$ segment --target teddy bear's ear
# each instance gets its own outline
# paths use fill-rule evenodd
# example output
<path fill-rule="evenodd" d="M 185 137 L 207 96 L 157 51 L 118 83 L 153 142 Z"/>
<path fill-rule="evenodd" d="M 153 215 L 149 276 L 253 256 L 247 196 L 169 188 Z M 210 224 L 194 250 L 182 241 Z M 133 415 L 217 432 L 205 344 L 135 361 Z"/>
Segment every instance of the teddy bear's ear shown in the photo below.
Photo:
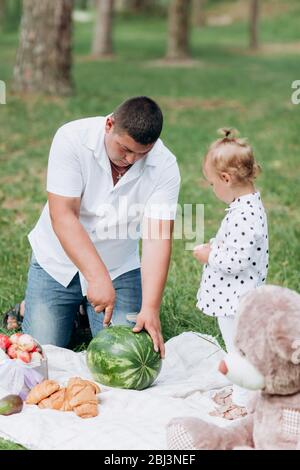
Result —
<path fill-rule="evenodd" d="M 288 312 L 280 311 L 275 313 L 269 320 L 267 330 L 269 343 L 273 352 L 279 355 L 283 360 L 295 364 L 300 364 L 300 309 L 299 312 Z"/>

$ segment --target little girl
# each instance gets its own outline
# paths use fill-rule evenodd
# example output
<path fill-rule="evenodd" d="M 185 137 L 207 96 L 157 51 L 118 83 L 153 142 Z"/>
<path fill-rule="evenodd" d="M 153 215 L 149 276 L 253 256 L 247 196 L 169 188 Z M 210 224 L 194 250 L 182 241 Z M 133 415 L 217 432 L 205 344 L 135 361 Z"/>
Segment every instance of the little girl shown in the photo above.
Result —
<path fill-rule="evenodd" d="M 197 296 L 197 307 L 208 315 L 218 317 L 218 324 L 228 352 L 233 349 L 234 318 L 236 313 L 240 297 L 248 291 L 257 287 L 265 282 L 268 268 L 268 236 L 266 215 L 259 192 L 254 188 L 254 179 L 260 172 L 260 167 L 255 161 L 252 148 L 246 141 L 236 137 L 236 131 L 227 129 L 221 129 L 223 137 L 211 145 L 204 159 L 203 172 L 205 177 L 212 187 L 217 198 L 228 204 L 227 212 L 215 237 L 209 243 L 195 247 L 194 255 L 198 261 L 204 265 L 200 287 Z M 232 401 L 238 407 L 245 407 L 249 398 L 249 392 L 239 386 L 233 386 Z"/>

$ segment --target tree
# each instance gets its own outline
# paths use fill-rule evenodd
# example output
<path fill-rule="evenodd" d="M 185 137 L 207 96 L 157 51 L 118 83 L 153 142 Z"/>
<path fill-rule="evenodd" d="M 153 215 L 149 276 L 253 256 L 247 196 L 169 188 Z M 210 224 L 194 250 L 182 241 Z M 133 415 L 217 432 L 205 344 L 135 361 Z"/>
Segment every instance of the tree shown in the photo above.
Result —
<path fill-rule="evenodd" d="M 92 48 L 92 54 L 97 57 L 101 57 L 113 54 L 112 28 L 113 20 L 113 16 L 114 0 L 97 0 L 96 3 L 96 23 L 94 36 Z"/>
<path fill-rule="evenodd" d="M 194 23 L 197 27 L 201 27 L 205 26 L 206 20 L 204 10 L 204 5 L 206 2 L 206 0 L 193 0 L 193 15 Z"/>
<path fill-rule="evenodd" d="M 168 20 L 168 32 L 167 55 L 167 59 L 176 60 L 180 60 L 189 57 L 189 20 L 190 16 L 189 13 L 191 4 L 191 0 L 172 0 L 169 7 Z"/>
<path fill-rule="evenodd" d="M 250 0 L 250 48 L 253 49 L 257 49 L 258 47 L 258 28 L 259 8 L 259 0 Z"/>
<path fill-rule="evenodd" d="M 23 13 L 21 21 L 20 36 L 20 42 L 14 72 L 13 87 L 15 91 L 26 92 L 32 93 L 37 92 L 62 95 L 69 94 L 72 90 L 71 70 L 72 64 L 72 18 L 73 0 L 53 0 L 49 1 L 33 0 L 23 0 Z"/>

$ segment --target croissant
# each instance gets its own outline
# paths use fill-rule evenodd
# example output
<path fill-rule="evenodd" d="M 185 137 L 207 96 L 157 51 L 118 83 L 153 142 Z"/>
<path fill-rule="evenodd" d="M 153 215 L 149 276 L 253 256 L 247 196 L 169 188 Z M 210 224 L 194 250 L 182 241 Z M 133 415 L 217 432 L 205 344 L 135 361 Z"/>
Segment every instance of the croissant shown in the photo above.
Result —
<path fill-rule="evenodd" d="M 75 395 L 71 398 L 70 397 L 69 402 L 71 407 L 75 407 L 84 403 L 90 402 L 91 403 L 97 404 L 98 402 L 95 394 L 91 388 L 92 387 L 85 387 Z"/>
<path fill-rule="evenodd" d="M 91 403 L 87 402 L 89 403 L 84 403 L 80 405 L 73 408 L 73 410 L 76 414 L 78 416 L 85 419 L 86 418 L 90 418 L 95 417 L 98 415 L 98 411 L 97 404 Z"/>
<path fill-rule="evenodd" d="M 67 387 L 60 388 L 59 384 L 52 380 L 46 380 L 40 384 L 36 385 L 30 392 L 25 403 L 32 404 L 38 404 L 39 408 L 44 409 L 46 408 L 64 411 L 74 411 L 76 415 L 82 418 L 88 418 L 98 416 L 98 402 L 96 394 L 100 392 L 98 385 L 87 380 L 84 380 L 79 377 L 74 377 L 68 380 Z"/>
<path fill-rule="evenodd" d="M 62 410 L 67 411 L 67 410 L 64 409 L 67 403 L 65 400 L 66 392 L 66 388 L 61 388 L 61 389 L 57 391 L 50 396 L 46 398 L 39 402 L 38 406 L 40 407 L 38 408 L 48 408 L 58 410 Z M 72 409 L 69 405 L 69 407 L 68 412 L 69 411 L 73 410 Z"/>
<path fill-rule="evenodd" d="M 38 384 L 32 388 L 28 395 L 26 399 L 26 403 L 29 404 L 37 404 L 44 399 L 48 397 L 59 390 L 60 389 L 60 385 L 55 381 L 51 380 L 44 380 L 44 381 L 39 384 Z"/>
<path fill-rule="evenodd" d="M 96 385 L 89 381 L 83 380 L 77 377 L 69 380 L 67 387 L 67 399 L 72 407 L 77 406 L 83 403 L 91 401 L 92 402 L 97 403 L 96 394 L 96 390 L 100 390 Z"/>
<path fill-rule="evenodd" d="M 82 418 L 88 418 L 93 417 L 98 415 L 98 403 L 97 398 L 95 394 L 100 392 L 100 388 L 94 383 L 87 380 L 84 380 L 78 377 L 74 377 L 69 380 L 67 387 L 67 400 L 69 401 L 70 405 L 75 413 Z"/>
<path fill-rule="evenodd" d="M 99 392 L 101 391 L 99 386 L 95 383 L 87 380 L 85 382 L 93 387 L 93 388 L 95 392 L 95 394 L 101 393 Z"/>
<path fill-rule="evenodd" d="M 70 378 L 67 385 L 68 388 L 72 387 L 76 385 L 90 385 L 94 390 L 96 394 L 100 393 L 100 389 L 98 385 L 95 383 L 88 380 L 81 379 L 80 377 L 72 377 L 74 378 Z"/>

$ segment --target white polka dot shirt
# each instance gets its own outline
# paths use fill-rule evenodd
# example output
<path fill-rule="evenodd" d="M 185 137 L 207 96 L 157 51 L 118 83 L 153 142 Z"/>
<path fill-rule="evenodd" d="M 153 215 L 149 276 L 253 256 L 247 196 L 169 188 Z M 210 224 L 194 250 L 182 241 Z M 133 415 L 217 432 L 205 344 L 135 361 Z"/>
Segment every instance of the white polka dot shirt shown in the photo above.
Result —
<path fill-rule="evenodd" d="M 203 268 L 203 273 L 197 296 L 197 307 L 206 314 L 212 316 L 235 316 L 240 296 L 266 282 L 269 252 L 268 247 L 268 231 L 266 215 L 259 192 L 246 195 L 242 196 L 232 202 L 226 210 L 227 214 L 223 220 L 215 238 L 211 240 L 211 250 L 207 264 Z"/>

